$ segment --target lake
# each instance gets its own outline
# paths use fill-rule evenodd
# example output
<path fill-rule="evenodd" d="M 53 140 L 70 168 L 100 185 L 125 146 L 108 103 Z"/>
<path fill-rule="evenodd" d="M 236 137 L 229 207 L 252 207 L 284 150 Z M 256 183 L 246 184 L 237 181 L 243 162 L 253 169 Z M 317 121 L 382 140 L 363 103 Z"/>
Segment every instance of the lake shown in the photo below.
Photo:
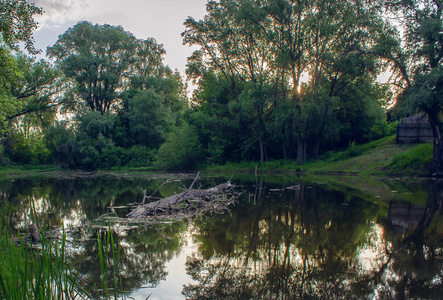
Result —
<path fill-rule="evenodd" d="M 182 191 L 192 184 L 195 174 L 105 174 L 93 173 L 62 174 L 41 178 L 1 178 L 0 183 L 0 206 L 10 224 L 23 233 L 31 223 L 48 230 L 66 229 L 70 256 L 74 267 L 80 273 L 79 282 L 97 296 L 101 293 L 97 284 L 101 275 L 97 243 L 98 236 L 104 237 L 110 227 L 116 248 L 121 249 L 118 267 L 122 298 L 135 299 L 268 299 L 443 299 L 443 181 L 433 180 L 364 179 L 356 177 L 327 177 L 308 180 L 294 176 L 267 175 L 258 177 L 240 174 L 232 177 L 235 188 L 235 202 L 222 211 L 204 213 L 193 216 L 136 222 L 124 217 L 131 209 L 128 205 L 135 205 L 143 199 L 143 190 L 154 197 L 166 197 Z M 203 174 L 193 187 L 208 188 L 227 181 L 231 176 Z"/>

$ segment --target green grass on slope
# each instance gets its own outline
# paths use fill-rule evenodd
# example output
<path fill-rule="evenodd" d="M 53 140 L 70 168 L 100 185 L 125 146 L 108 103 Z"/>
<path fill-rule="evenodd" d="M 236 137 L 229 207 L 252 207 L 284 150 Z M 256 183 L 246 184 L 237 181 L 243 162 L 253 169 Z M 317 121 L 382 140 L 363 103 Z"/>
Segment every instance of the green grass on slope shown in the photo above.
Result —
<path fill-rule="evenodd" d="M 428 175 L 429 165 L 432 160 L 432 144 L 395 144 L 395 135 L 366 144 L 360 146 L 352 145 L 345 151 L 331 155 L 329 154 L 330 157 L 323 161 L 313 162 L 306 164 L 305 168 L 308 172 L 321 173 L 358 173 L 364 175 L 369 175 L 373 174 L 386 175 L 419 176 L 424 176 Z M 335 159 L 339 156 L 339 160 Z"/>
<path fill-rule="evenodd" d="M 333 151 L 327 153 L 321 156 L 319 160 L 315 161 L 310 161 L 299 167 L 294 161 L 282 160 L 272 161 L 261 164 L 257 162 L 228 163 L 223 166 L 208 166 L 204 169 L 210 171 L 233 172 L 254 172 L 256 166 L 259 173 L 276 172 L 292 172 L 301 171 L 309 175 L 318 174 L 345 174 L 347 173 L 364 175 L 378 175 L 382 176 L 387 175 L 410 176 L 427 176 L 429 172 L 429 166 L 432 160 L 432 144 L 396 144 L 395 136 L 390 136 L 362 145 L 358 145 L 351 143 L 347 149 L 339 152 Z"/>

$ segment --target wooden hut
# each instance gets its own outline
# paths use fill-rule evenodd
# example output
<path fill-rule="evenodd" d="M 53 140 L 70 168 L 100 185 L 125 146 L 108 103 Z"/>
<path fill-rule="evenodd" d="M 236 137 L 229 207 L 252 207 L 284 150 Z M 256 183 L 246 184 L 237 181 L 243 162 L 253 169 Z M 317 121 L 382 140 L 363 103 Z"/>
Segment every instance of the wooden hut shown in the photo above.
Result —
<path fill-rule="evenodd" d="M 402 122 L 398 124 L 397 129 L 397 143 L 433 143 L 433 134 L 427 116 L 423 114 L 418 114 L 411 117 L 404 118 Z"/>

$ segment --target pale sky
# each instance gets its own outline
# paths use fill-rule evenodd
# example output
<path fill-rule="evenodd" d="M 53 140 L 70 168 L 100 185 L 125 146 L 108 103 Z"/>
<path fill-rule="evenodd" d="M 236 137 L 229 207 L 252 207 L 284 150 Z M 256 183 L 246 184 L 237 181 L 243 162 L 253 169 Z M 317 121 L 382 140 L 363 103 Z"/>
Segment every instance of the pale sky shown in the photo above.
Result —
<path fill-rule="evenodd" d="M 173 70 L 177 69 L 184 74 L 187 57 L 192 53 L 193 49 L 183 45 L 181 35 L 185 28 L 183 24 L 187 17 L 190 16 L 197 20 L 202 19 L 205 14 L 205 6 L 208 0 L 34 0 L 35 5 L 44 9 L 44 14 L 35 18 L 39 24 L 39 28 L 34 34 L 35 46 L 45 54 L 46 48 L 53 45 L 57 40 L 58 36 L 64 33 L 68 28 L 72 27 L 80 21 L 88 21 L 95 24 L 121 25 L 125 31 L 131 32 L 137 38 L 145 39 L 152 37 L 156 39 L 157 43 L 162 44 L 166 50 L 165 63 Z"/>

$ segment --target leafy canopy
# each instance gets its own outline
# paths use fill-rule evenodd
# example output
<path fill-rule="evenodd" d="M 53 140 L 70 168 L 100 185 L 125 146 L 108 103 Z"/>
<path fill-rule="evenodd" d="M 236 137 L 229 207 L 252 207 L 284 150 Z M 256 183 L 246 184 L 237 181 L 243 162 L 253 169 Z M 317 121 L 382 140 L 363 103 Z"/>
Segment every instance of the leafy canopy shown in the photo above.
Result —
<path fill-rule="evenodd" d="M 40 51 L 34 48 L 33 31 L 37 28 L 37 24 L 32 16 L 44 13 L 42 9 L 25 0 L 2 0 L 0 3 L 0 37 L 2 42 L 12 49 L 18 49 L 18 42 L 25 42 L 25 47 L 31 54 L 35 54 Z"/>

